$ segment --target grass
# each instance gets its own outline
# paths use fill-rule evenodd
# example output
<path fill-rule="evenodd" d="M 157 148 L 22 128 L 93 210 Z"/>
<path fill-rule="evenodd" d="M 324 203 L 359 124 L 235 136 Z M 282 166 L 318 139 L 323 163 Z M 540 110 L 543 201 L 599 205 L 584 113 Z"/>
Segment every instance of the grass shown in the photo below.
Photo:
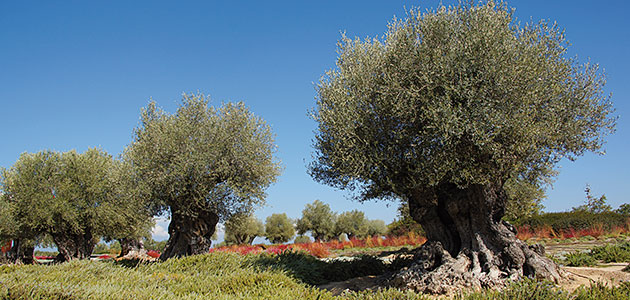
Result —
<path fill-rule="evenodd" d="M 258 255 L 242 255 L 235 253 L 215 253 L 170 260 L 160 263 L 121 264 L 110 262 L 78 261 L 49 266 L 31 265 L 10 265 L 0 266 L 0 299 L 306 299 L 431 299 L 426 296 L 409 291 L 386 289 L 376 291 L 346 292 L 337 297 L 304 283 L 313 281 L 310 277 L 319 273 L 324 280 L 329 276 L 357 276 L 353 272 L 370 270 L 381 273 L 388 266 L 383 266 L 373 258 L 365 257 L 348 264 L 337 262 L 329 263 L 321 262 L 303 253 L 287 252 L 276 256 L 266 254 Z M 570 294 L 547 283 L 526 279 L 511 284 L 504 290 L 486 290 L 467 293 L 455 296 L 458 300 L 511 299 L 572 299 L 630 299 L 630 282 L 615 288 L 600 284 L 584 287 Z"/>

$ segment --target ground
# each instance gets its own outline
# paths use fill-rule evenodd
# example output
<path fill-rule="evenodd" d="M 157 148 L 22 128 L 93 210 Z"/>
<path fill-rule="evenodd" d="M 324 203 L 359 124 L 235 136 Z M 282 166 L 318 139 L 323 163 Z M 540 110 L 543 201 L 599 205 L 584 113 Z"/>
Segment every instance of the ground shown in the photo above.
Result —
<path fill-rule="evenodd" d="M 607 264 L 601 264 L 595 267 L 570 267 L 562 266 L 561 268 L 566 274 L 565 278 L 559 282 L 559 286 L 568 291 L 572 291 L 582 285 L 588 286 L 590 283 L 601 282 L 616 286 L 623 282 L 630 282 L 630 272 L 622 271 L 629 263 L 611 263 Z M 335 295 L 339 295 L 345 290 L 359 291 L 366 290 L 374 290 L 387 285 L 387 275 L 382 276 L 367 276 L 355 278 L 339 282 L 333 282 L 318 286 L 318 288 L 329 291 Z M 553 256 L 560 257 L 569 252 L 587 250 L 594 247 L 616 242 L 617 240 L 611 239 L 609 240 L 574 241 L 555 243 L 549 243 L 546 247 L 546 253 Z M 372 251 L 368 254 L 379 256 L 387 260 L 391 260 L 397 255 L 405 255 L 407 249 L 404 248 L 400 251 L 384 251 L 380 253 Z M 350 257 L 353 253 L 349 252 L 344 254 Z"/>

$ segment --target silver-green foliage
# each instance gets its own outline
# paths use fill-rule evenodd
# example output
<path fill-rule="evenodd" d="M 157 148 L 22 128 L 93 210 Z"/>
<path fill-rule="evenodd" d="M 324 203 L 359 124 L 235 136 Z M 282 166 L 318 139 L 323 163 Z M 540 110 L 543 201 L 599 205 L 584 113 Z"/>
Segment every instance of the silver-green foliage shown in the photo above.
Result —
<path fill-rule="evenodd" d="M 362 238 L 367 236 L 369 228 L 368 221 L 365 217 L 364 213 L 360 211 L 356 210 L 351 210 L 353 211 L 344 212 L 339 215 L 336 220 L 334 232 L 336 236 L 338 236 L 344 233 L 351 237 L 355 237 Z"/>
<path fill-rule="evenodd" d="M 11 168 L 3 172 L 2 185 L 14 210 L 14 217 L 17 226 L 25 237 L 32 238 L 44 233 L 52 235 L 83 234 L 88 230 L 95 237 L 102 233 L 110 227 L 105 220 L 118 213 L 118 209 L 110 205 L 108 175 L 113 163 L 112 157 L 103 151 L 96 149 L 89 149 L 83 153 L 72 151 L 62 153 L 50 151 L 43 151 L 36 153 L 23 153 Z"/>
<path fill-rule="evenodd" d="M 273 214 L 266 218 L 265 227 L 265 237 L 274 244 L 287 242 L 295 236 L 295 229 L 292 220 L 284 213 L 281 214 Z"/>
<path fill-rule="evenodd" d="M 509 178 L 522 177 L 533 183 L 546 175 L 561 158 L 573 159 L 587 151 L 598 151 L 602 145 L 604 136 L 614 130 L 615 120 L 609 96 L 603 90 L 605 80 L 597 65 L 580 63 L 576 58 L 567 57 L 568 44 L 563 31 L 555 23 L 541 22 L 524 25 L 515 20 L 510 9 L 503 4 L 490 1 L 481 4 L 464 3 L 454 7 L 443 7 L 423 13 L 419 10 L 409 10 L 407 18 L 394 20 L 383 37 L 363 40 L 343 37 L 339 44 L 337 67 L 327 72 L 318 85 L 317 106 L 312 115 L 319 127 L 315 140 L 316 158 L 310 168 L 312 176 L 320 182 L 346 189 L 359 188 L 358 199 L 403 197 L 414 189 L 450 182 L 463 186 L 493 182 L 504 182 Z"/>
<path fill-rule="evenodd" d="M 188 95 L 184 94 L 181 105 L 173 115 L 158 108 L 156 103 L 152 102 L 142 111 L 140 127 L 136 129 L 134 140 L 125 152 L 125 156 L 133 165 L 142 182 L 147 185 L 150 197 L 158 211 L 170 210 L 179 214 L 194 216 L 199 209 L 211 210 L 224 220 L 234 213 L 247 211 L 253 207 L 264 203 L 266 188 L 275 181 L 280 172 L 279 162 L 273 159 L 276 148 L 270 128 L 262 119 L 252 114 L 243 103 L 228 103 L 218 108 L 210 106 L 206 97 L 202 94 Z"/>
<path fill-rule="evenodd" d="M 304 209 L 302 212 L 302 217 L 297 220 L 296 228 L 299 234 L 304 234 L 309 231 L 316 240 L 326 240 L 330 238 L 334 235 L 334 226 L 336 219 L 336 213 L 333 212 L 328 204 L 326 204 L 319 200 L 315 200 L 312 204 L 306 204 Z"/>
<path fill-rule="evenodd" d="M 238 214 L 233 216 L 225 222 L 225 243 L 229 245 L 234 244 L 238 245 L 241 244 L 251 244 L 254 239 L 258 236 L 265 236 L 265 228 L 263 223 L 252 214 Z"/>

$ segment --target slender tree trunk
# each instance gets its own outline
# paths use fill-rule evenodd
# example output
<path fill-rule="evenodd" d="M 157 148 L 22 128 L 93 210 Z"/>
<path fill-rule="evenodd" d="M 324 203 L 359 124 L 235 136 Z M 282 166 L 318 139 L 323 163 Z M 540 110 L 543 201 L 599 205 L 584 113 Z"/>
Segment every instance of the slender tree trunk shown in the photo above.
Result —
<path fill-rule="evenodd" d="M 214 234 L 219 218 L 217 214 L 209 210 L 201 210 L 196 217 L 186 216 L 173 212 L 171 217 L 171 221 L 169 225 L 169 239 L 163 252 L 160 257 L 161 261 L 174 257 L 179 257 L 198 254 L 208 253 L 210 249 L 212 235 Z"/>
<path fill-rule="evenodd" d="M 120 251 L 119 257 L 122 257 L 128 254 L 132 251 L 140 252 L 144 251 L 144 244 L 141 239 L 127 238 L 123 238 L 118 240 L 120 244 L 121 248 L 121 253 Z"/>
<path fill-rule="evenodd" d="M 410 288 L 418 291 L 439 294 L 449 293 L 464 287 L 494 287 L 504 285 L 507 279 L 514 279 L 525 276 L 558 281 L 561 276 L 561 272 L 555 263 L 545 257 L 543 247 L 531 247 L 516 238 L 516 231 L 513 226 L 501 219 L 505 212 L 506 196 L 501 184 L 472 185 L 462 190 L 453 184 L 443 184 L 432 190 L 422 192 L 418 191 L 409 197 L 410 213 L 414 220 L 421 224 L 427 235 L 428 242 L 419 249 L 414 258 L 415 262 L 411 267 L 398 273 L 390 282 L 396 286 Z"/>
<path fill-rule="evenodd" d="M 60 262 L 64 262 L 76 259 L 85 259 L 90 257 L 95 245 L 91 232 L 88 231 L 82 235 L 80 234 L 67 234 L 61 233 L 51 234 L 59 252 L 56 260 Z"/>

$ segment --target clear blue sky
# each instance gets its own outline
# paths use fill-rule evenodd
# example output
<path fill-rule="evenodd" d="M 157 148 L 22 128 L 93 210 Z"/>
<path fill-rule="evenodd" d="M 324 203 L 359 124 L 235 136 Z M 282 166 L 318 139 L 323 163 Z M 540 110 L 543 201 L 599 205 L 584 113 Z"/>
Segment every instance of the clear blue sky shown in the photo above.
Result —
<path fill-rule="evenodd" d="M 338 212 L 355 209 L 365 210 L 367 217 L 393 221 L 397 205 L 387 206 L 383 203 L 360 204 L 346 199 L 345 193 L 316 183 L 305 172 L 312 153 L 311 142 L 315 125 L 307 116 L 307 111 L 315 105 L 315 85 L 324 71 L 333 67 L 336 59 L 336 43 L 342 30 L 349 36 L 372 37 L 382 35 L 393 16 L 404 16 L 405 7 L 435 8 L 439 1 L 383 1 L 7 1 L 0 2 L 0 167 L 10 167 L 22 152 L 34 152 L 45 149 L 83 151 L 89 147 L 101 147 L 113 155 L 119 154 L 132 138 L 132 130 L 138 123 L 140 109 L 152 98 L 168 111 L 174 112 L 183 92 L 200 92 L 210 94 L 215 104 L 225 101 L 243 101 L 258 115 L 267 120 L 274 130 L 284 173 L 268 191 L 268 206 L 256 211 L 261 220 L 275 212 L 285 212 L 291 217 L 298 218 L 305 204 L 320 198 Z M 630 147 L 629 125 L 626 119 L 630 111 L 627 100 L 630 92 L 630 37 L 629 5 L 624 1 L 520 1 L 508 2 L 516 9 L 516 16 L 523 21 L 546 19 L 556 20 L 572 43 L 571 52 L 585 62 L 588 58 L 604 67 L 608 76 L 606 90 L 613 93 L 612 99 L 620 117 L 617 133 L 609 137 L 606 156 L 586 155 L 574 163 L 562 162 L 559 175 L 544 204 L 547 211 L 567 210 L 583 201 L 585 184 L 589 183 L 595 195 L 605 194 L 614 207 L 629 201 L 626 183 L 630 183 L 630 159 L 626 153 Z"/>

